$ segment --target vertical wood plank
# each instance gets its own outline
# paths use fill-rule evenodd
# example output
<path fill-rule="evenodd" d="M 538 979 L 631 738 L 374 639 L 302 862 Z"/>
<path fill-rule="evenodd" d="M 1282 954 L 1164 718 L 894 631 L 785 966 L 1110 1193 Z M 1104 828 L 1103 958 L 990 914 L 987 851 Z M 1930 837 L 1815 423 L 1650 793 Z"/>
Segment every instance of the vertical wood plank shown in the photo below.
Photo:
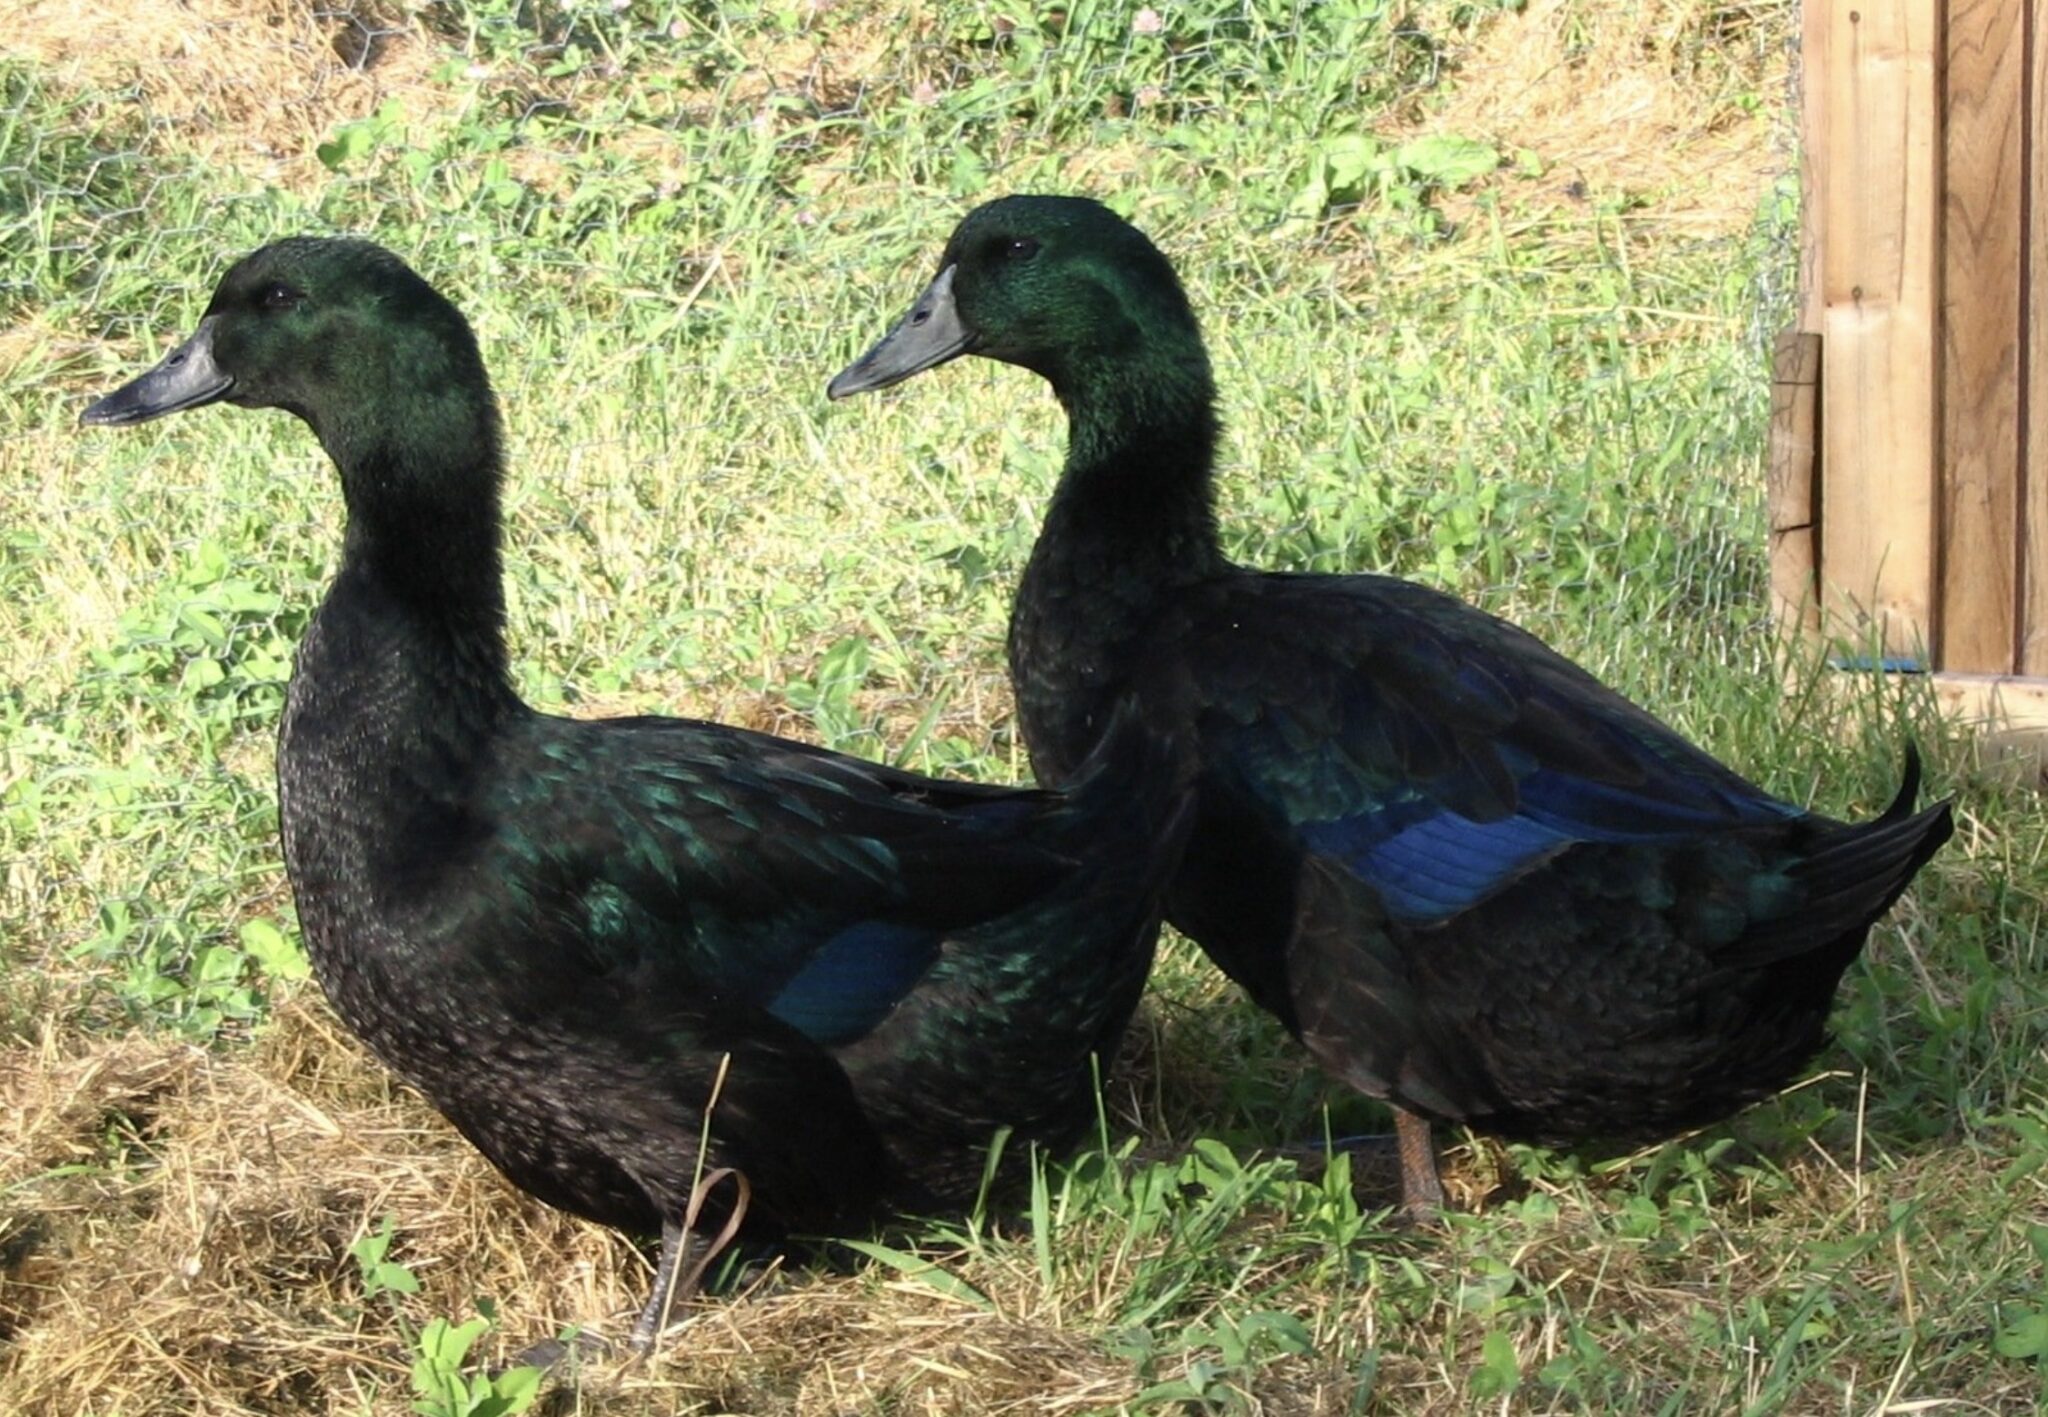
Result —
<path fill-rule="evenodd" d="M 1827 487 L 1820 553 L 1825 604 L 1836 623 L 1852 636 L 1867 637 L 1874 626 L 1886 655 L 1917 656 L 1934 643 L 1934 519 L 1938 438 L 1936 324 L 1940 151 L 1936 50 L 1940 30 L 1937 0 L 1826 0 L 1827 64 L 1822 80 L 1827 110 L 1822 265 L 1824 359 L 1822 461 Z"/>
<path fill-rule="evenodd" d="M 2027 283 L 2022 304 L 2024 358 L 2021 481 L 2023 584 L 2020 668 L 2025 675 L 2048 675 L 2048 250 L 2048 174 L 2041 171 L 2048 152 L 2048 6 L 2041 0 L 2026 0 L 2028 62 L 2027 145 L 2022 168 L 2029 174 L 2030 188 L 2024 245 L 2028 259 Z"/>
<path fill-rule="evenodd" d="M 1801 231 L 1798 285 L 1798 330 L 1818 333 L 1823 327 L 1825 304 L 1821 264 L 1825 241 L 1826 203 L 1824 199 L 1829 130 L 1825 83 L 1829 65 L 1829 0 L 1802 0 L 1800 22 L 1800 129 Z"/>
<path fill-rule="evenodd" d="M 1820 491 L 1817 447 L 1822 339 L 1817 333 L 1794 329 L 1781 332 L 1775 345 L 1767 482 L 1770 569 L 1774 616 L 1781 627 L 1807 633 L 1819 629 L 1818 583 L 1815 550 Z"/>
<path fill-rule="evenodd" d="M 1948 0 L 1945 36 L 1940 328 L 1942 432 L 1941 449 L 1939 664 L 1943 669 L 2008 674 L 2016 666 L 2020 458 L 2022 192 L 2029 178 L 2021 166 L 2027 118 L 2022 101 L 2028 58 L 2023 18 L 2028 0 Z"/>

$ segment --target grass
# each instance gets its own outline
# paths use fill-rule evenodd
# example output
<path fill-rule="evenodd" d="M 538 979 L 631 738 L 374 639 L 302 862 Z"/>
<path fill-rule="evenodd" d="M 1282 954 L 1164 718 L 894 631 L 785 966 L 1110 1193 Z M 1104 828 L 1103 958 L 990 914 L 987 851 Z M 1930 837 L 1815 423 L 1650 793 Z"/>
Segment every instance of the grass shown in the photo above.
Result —
<path fill-rule="evenodd" d="M 909 299 L 959 213 L 999 190 L 1088 189 L 1132 212 L 1178 261 L 1203 312 L 1226 391 L 1225 528 L 1233 554 L 1272 567 L 1391 570 L 1456 590 L 1531 627 L 1776 791 L 1846 816 L 1884 803 L 1910 732 L 1961 828 L 1842 986 L 1834 1046 L 1807 1083 L 1721 1128 L 1631 1157 L 1581 1157 L 1467 1140 L 1450 1157 L 1456 1210 L 1438 1234 L 1387 1229 L 1388 1179 L 1298 1164 L 1271 1144 L 1383 1124 L 1375 1108 L 1328 1086 L 1182 942 L 1170 942 L 1091 1154 L 1040 1169 L 1024 1210 L 904 1226 L 828 1271 L 737 1274 L 648 1367 L 593 1366 L 542 1400 L 552 1412 L 1878 1412 L 2039 1410 L 2048 1366 L 2048 1010 L 2040 939 L 2048 818 L 1905 685 L 1784 689 L 1766 616 L 1761 481 L 1767 333 L 1786 317 L 1795 217 L 1784 115 L 1787 5 L 1204 2 L 1137 14 L 1111 5 L 540 6 L 196 0 L 183 20 L 32 11 L 0 59 L 0 1093 L 0 1410 L 47 1413 L 489 1410 L 456 1368 L 630 1307 L 644 1271 L 629 1244 L 525 1203 L 340 1033 L 305 975 L 278 859 L 270 751 L 291 648 L 335 558 L 339 506 L 325 460 L 289 419 L 202 413 L 122 437 L 81 435 L 75 410 L 189 330 L 225 262 L 275 234 L 346 229 L 387 241 L 455 296 L 475 322 L 509 414 L 511 626 L 522 690 L 548 707 L 706 714 L 993 781 L 1025 776 L 1000 664 L 1002 622 L 1060 453 L 1058 410 L 1028 375 L 976 363 L 840 408 L 821 388 Z"/>

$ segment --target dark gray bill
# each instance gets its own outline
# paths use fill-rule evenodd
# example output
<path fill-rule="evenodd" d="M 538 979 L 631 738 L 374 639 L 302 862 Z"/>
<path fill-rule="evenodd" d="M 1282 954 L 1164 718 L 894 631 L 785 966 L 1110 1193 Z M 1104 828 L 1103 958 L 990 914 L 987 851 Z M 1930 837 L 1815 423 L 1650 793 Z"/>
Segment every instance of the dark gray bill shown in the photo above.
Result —
<path fill-rule="evenodd" d="M 907 313 L 872 349 L 833 378 L 827 388 L 828 397 L 837 400 L 854 394 L 883 389 L 970 351 L 973 340 L 961 321 L 953 294 L 954 266 L 948 265 L 930 284 Z"/>
<path fill-rule="evenodd" d="M 117 426 L 137 424 L 171 413 L 219 401 L 231 390 L 234 381 L 215 364 L 212 347 L 216 324 L 215 316 L 203 319 L 194 334 L 144 374 L 85 408 L 80 417 L 84 424 Z"/>

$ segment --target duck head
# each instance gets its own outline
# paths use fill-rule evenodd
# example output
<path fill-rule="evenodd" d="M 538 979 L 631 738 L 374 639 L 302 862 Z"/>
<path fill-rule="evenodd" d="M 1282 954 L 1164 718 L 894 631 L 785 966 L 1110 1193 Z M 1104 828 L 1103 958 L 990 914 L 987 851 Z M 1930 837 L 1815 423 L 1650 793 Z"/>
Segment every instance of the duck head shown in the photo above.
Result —
<path fill-rule="evenodd" d="M 473 335 L 461 314 L 394 254 L 367 241 L 294 237 L 267 245 L 236 262 L 221 280 L 195 332 L 152 368 L 82 411 L 82 423 L 121 427 L 220 402 L 247 408 L 283 408 L 309 423 L 344 472 L 377 449 L 431 430 L 435 437 L 488 445 L 496 440 L 488 380 Z"/>
<path fill-rule="evenodd" d="M 1165 359 L 1207 373 L 1198 328 L 1174 269 L 1146 236 L 1100 203 L 1080 197 L 1021 195 L 997 199 L 974 210 L 956 227 L 940 259 L 938 273 L 906 314 L 875 346 L 831 381 L 826 392 L 833 399 L 885 388 L 965 354 L 977 354 L 1033 370 L 1049 380 L 1064 399 L 1094 381 Z"/>

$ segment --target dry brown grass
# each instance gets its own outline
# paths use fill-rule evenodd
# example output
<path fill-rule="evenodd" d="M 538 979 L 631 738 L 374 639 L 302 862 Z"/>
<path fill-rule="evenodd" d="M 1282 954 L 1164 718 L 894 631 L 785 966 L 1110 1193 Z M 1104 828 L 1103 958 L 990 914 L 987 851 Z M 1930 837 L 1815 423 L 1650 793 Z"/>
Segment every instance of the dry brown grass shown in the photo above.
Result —
<path fill-rule="evenodd" d="M 122 96 L 148 113 L 152 142 L 267 183 L 290 185 L 320 180 L 324 173 L 313 150 L 341 122 L 369 115 L 387 98 L 402 95 L 414 110 L 441 101 L 426 76 L 447 54 L 406 20 L 404 6 L 371 0 L 185 0 L 163 4 L 79 3 L 75 0 L 25 0 L 0 28 L 0 55 L 33 62 L 66 89 Z"/>
<path fill-rule="evenodd" d="M 1454 56 L 1458 78 L 1420 126 L 1490 140 L 1510 155 L 1526 148 L 1540 160 L 1540 176 L 1501 175 L 1513 205 L 1523 209 L 1572 208 L 1603 197 L 1644 203 L 1655 221 L 1700 237 L 1734 235 L 1752 222 L 1760 195 L 1786 167 L 1786 113 L 1777 99 L 1787 91 L 1786 53 L 1758 36 L 1775 32 L 1755 5 L 1739 0 L 1707 10 L 1688 0 L 1649 0 L 1634 6 L 1533 0 L 1522 12 L 1502 17 L 1467 52 Z"/>
<path fill-rule="evenodd" d="M 477 1296 L 516 1293 L 537 1324 L 603 1316 L 630 1306 L 638 1268 L 623 1240 L 548 1212 L 506 1188 L 472 1150 L 343 1035 L 316 999 L 289 1004 L 254 1046 L 223 1055 L 160 1039 L 125 1037 L 93 1043 L 50 1037 L 1 1063 L 0 1184 L 8 1188 L 1 1226 L 0 1319 L 13 1341 L 0 1375 L 0 1409 L 23 1414 L 400 1410 L 395 1398 L 371 1401 L 378 1390 L 404 1392 L 408 1358 L 389 1307 L 366 1302 L 350 1244 L 397 1216 L 402 1236 L 392 1256 L 415 1269 L 432 1313 L 468 1314 Z"/>
<path fill-rule="evenodd" d="M 516 1298 L 517 1318 L 492 1340 L 498 1361 L 572 1323 L 621 1333 L 643 1296 L 646 1265 L 621 1237 L 551 1212 L 508 1188 L 459 1137 L 361 1051 L 309 991 L 288 1002 L 252 1047 L 223 1054 L 151 1037 L 45 1039 L 0 1061 L 0 1409 L 13 1414 L 405 1412 L 408 1341 L 390 1304 L 366 1297 L 351 1246 L 393 1217 L 399 1237 L 389 1257 L 412 1268 L 423 1288 L 408 1314 L 468 1316 L 481 1296 Z M 1136 1390 L 1129 1368 L 1050 1316 L 1031 1315 L 1025 1274 L 1000 1314 L 952 1303 L 912 1284 L 845 1277 L 789 1285 L 771 1268 L 736 1298 L 703 1302 L 651 1363 L 599 1359 L 582 1377 L 583 1410 L 634 1413 L 704 1410 L 832 1414 L 888 1405 L 907 1412 L 1063 1412 L 1112 1406 Z"/>

